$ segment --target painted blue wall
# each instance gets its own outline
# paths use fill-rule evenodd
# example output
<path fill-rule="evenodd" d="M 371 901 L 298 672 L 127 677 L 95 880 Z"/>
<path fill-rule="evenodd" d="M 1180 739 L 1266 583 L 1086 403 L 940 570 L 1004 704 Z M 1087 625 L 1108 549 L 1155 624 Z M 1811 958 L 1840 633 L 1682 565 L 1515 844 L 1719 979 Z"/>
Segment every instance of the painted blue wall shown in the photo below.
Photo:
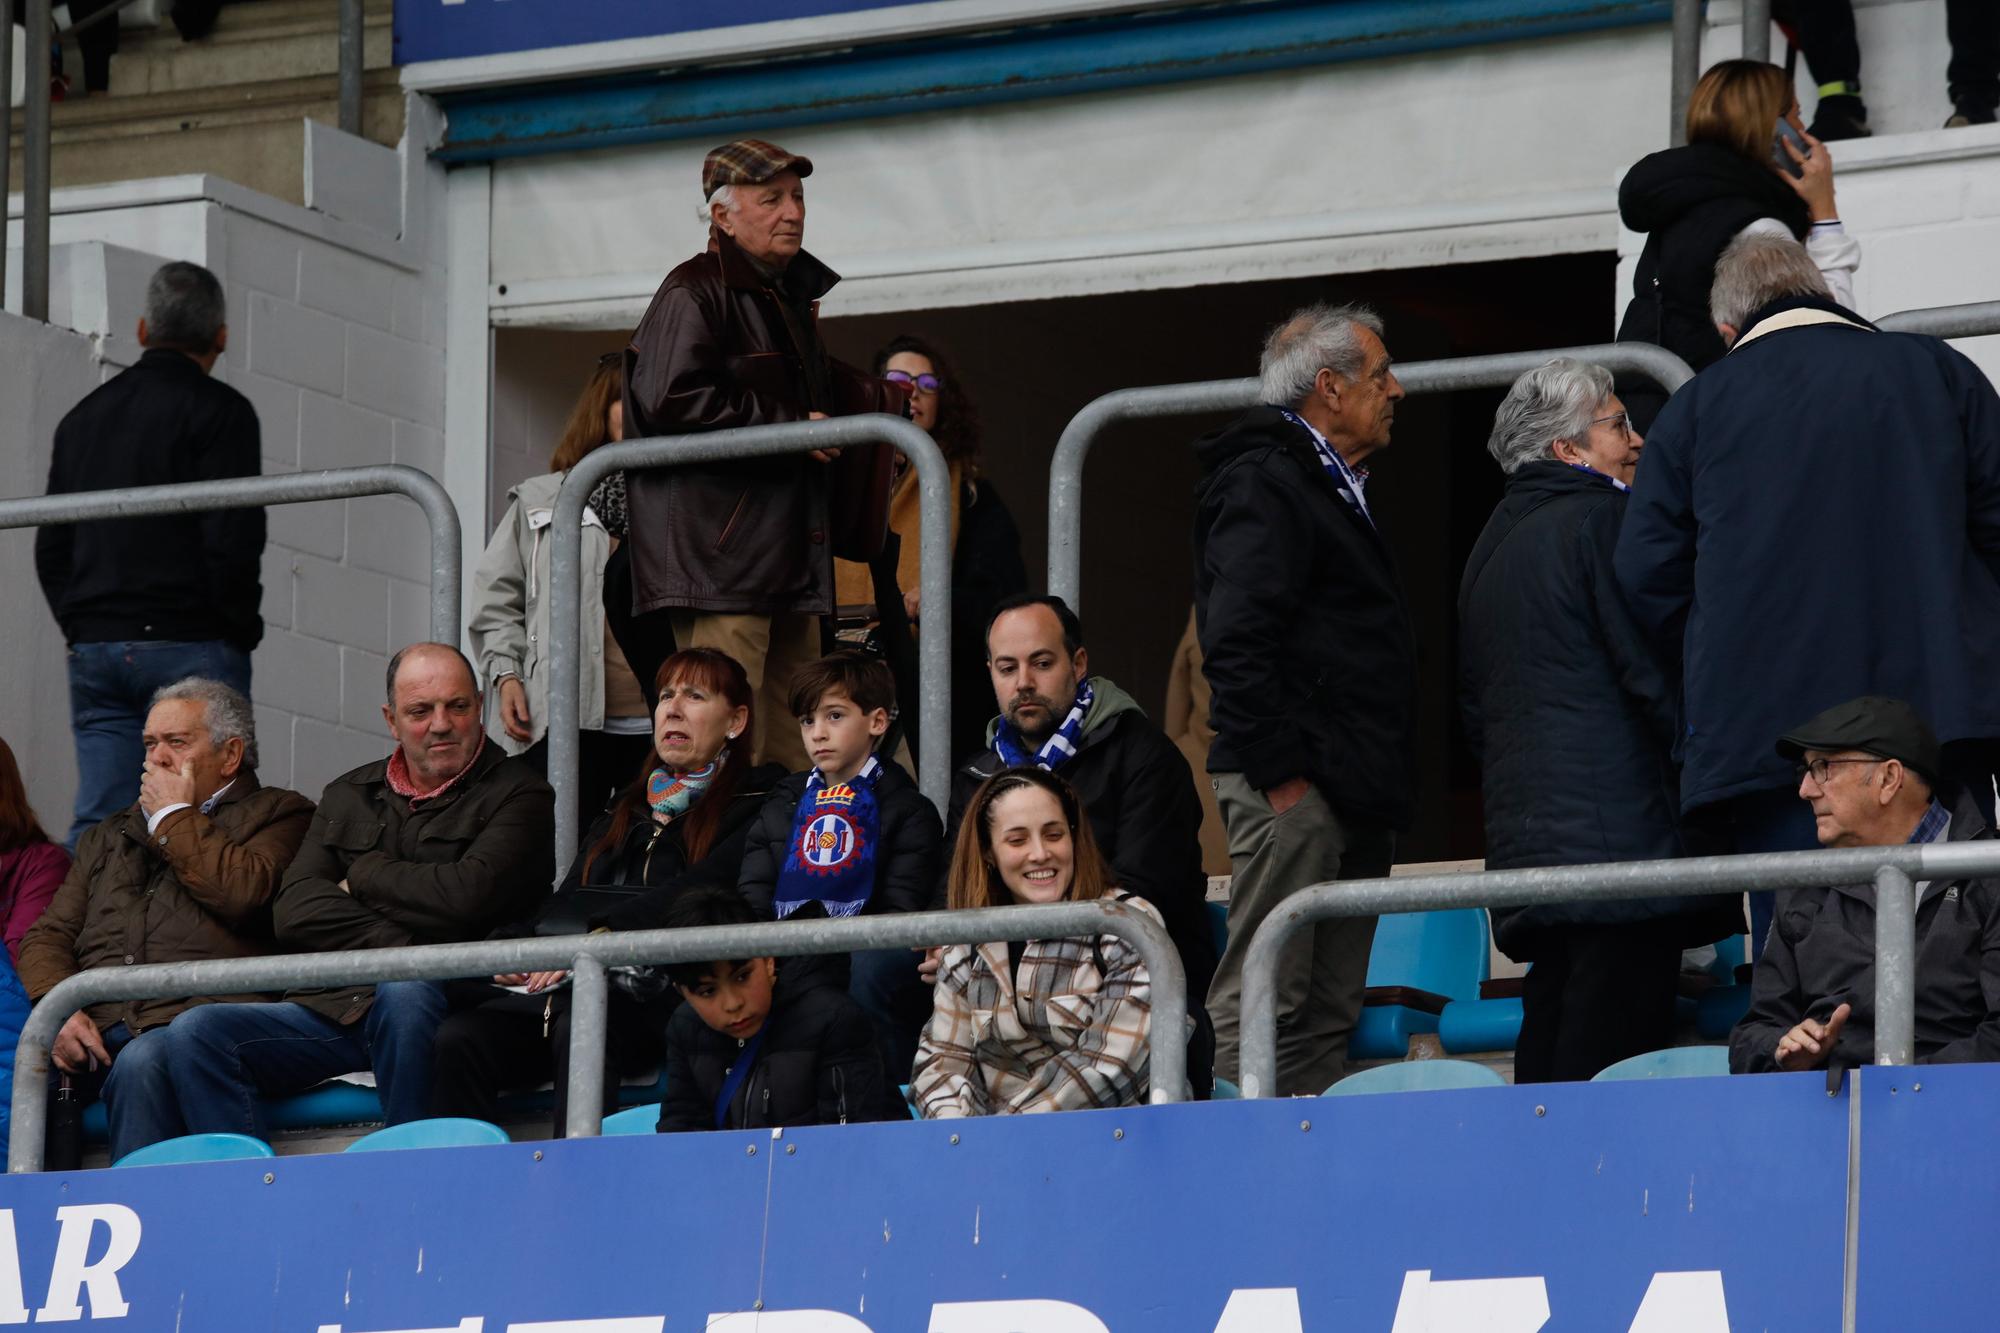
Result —
<path fill-rule="evenodd" d="M 394 0 L 394 49 L 396 64 L 513 52 L 594 42 L 663 35 L 766 22 L 847 14 L 908 3 L 912 0 L 582 0 Z"/>

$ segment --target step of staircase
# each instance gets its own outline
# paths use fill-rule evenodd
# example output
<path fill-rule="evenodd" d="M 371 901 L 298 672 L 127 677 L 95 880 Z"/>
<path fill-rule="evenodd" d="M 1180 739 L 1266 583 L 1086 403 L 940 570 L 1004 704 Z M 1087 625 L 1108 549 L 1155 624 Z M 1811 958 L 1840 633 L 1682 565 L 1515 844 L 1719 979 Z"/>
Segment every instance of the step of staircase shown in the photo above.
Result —
<path fill-rule="evenodd" d="M 196 42 L 184 42 L 169 22 L 152 29 L 122 31 L 119 51 L 112 57 L 110 96 L 115 97 L 268 82 L 338 72 L 338 0 L 251 0 L 223 6 L 214 32 Z M 364 64 L 367 69 L 387 69 L 392 61 L 392 8 L 385 0 L 373 0 L 364 7 Z"/>

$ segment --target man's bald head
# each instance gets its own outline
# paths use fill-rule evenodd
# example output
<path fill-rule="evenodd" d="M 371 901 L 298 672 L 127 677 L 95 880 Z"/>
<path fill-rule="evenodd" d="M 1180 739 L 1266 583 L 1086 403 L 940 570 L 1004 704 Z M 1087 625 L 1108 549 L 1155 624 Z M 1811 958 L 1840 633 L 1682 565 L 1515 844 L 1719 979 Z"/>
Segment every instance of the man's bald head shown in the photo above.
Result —
<path fill-rule="evenodd" d="M 418 642 L 401 649 L 390 659 L 386 674 L 386 702 L 392 709 L 395 705 L 398 680 L 406 664 L 413 664 L 420 660 L 431 661 L 440 656 L 454 660 L 464 675 L 464 682 L 468 691 L 476 694 L 478 690 L 477 675 L 469 660 L 457 647 L 437 642 Z"/>

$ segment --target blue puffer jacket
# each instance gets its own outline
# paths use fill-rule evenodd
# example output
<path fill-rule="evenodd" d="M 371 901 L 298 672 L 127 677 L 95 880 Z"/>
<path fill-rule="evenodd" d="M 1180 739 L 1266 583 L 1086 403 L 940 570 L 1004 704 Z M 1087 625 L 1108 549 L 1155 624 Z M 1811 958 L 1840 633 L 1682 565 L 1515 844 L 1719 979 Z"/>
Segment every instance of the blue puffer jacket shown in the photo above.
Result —
<path fill-rule="evenodd" d="M 16 1045 L 32 1006 L 10 960 L 4 950 L 0 950 L 0 1146 L 7 1143 L 11 1125 L 11 1096 Z"/>

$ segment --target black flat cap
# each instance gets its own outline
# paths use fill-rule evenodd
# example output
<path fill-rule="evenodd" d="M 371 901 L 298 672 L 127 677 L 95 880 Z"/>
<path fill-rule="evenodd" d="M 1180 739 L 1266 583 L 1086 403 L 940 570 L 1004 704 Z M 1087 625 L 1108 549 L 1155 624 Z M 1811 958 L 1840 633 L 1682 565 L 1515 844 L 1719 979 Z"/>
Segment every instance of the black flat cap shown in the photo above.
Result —
<path fill-rule="evenodd" d="M 1882 696 L 1863 696 L 1832 707 L 1792 729 L 1777 741 L 1777 753 L 1794 762 L 1801 760 L 1806 750 L 1830 751 L 1855 750 L 1899 761 L 1935 787 L 1940 775 L 1940 745 L 1928 724 L 1906 702 Z"/>

